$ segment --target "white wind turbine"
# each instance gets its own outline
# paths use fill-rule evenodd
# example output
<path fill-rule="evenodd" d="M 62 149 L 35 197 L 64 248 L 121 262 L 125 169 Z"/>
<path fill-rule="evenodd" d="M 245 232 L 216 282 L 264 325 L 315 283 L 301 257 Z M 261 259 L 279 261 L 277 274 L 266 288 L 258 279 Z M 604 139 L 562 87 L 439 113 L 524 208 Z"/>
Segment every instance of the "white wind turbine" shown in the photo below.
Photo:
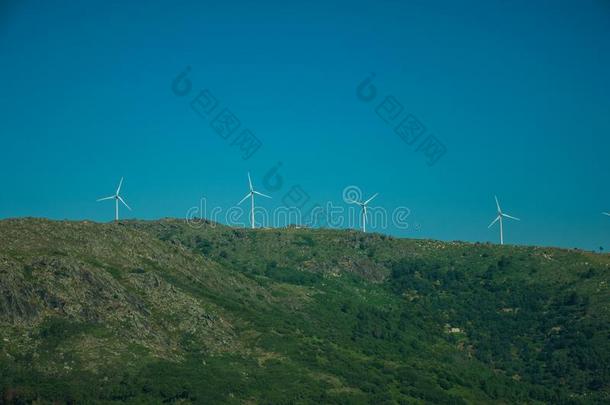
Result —
<path fill-rule="evenodd" d="M 366 232 L 366 228 L 367 214 L 368 204 L 380 194 L 376 193 L 373 196 L 364 202 L 362 202 L 354 200 L 347 200 L 348 203 L 357 204 L 362 208 L 362 229 L 365 234 Z"/>
<path fill-rule="evenodd" d="M 507 218 L 515 220 L 520 221 L 520 219 L 509 215 L 502 212 L 497 196 L 494 196 L 496 202 L 498 215 L 497 216 L 489 226 L 488 228 L 491 228 L 495 223 L 499 221 L 500 231 L 500 242 L 502 246 L 504 244 L 503 233 L 503 218 Z"/>
<path fill-rule="evenodd" d="M 250 174 L 249 172 L 248 174 L 249 190 L 248 194 L 237 204 L 239 205 L 249 198 L 251 199 L 251 211 L 250 216 L 251 228 L 254 229 L 255 227 L 254 215 L 255 209 L 255 205 L 254 196 L 257 195 L 271 199 L 272 197 L 269 196 L 254 190 L 251 179 Z"/>
<path fill-rule="evenodd" d="M 103 198 L 98 199 L 97 202 L 102 201 L 114 199 L 115 201 L 115 220 L 118 221 L 119 219 L 119 201 L 123 204 L 130 210 L 132 210 L 131 209 L 119 194 L 120 192 L 123 180 L 123 177 L 122 177 L 119 184 L 115 194 L 111 196 Z"/>

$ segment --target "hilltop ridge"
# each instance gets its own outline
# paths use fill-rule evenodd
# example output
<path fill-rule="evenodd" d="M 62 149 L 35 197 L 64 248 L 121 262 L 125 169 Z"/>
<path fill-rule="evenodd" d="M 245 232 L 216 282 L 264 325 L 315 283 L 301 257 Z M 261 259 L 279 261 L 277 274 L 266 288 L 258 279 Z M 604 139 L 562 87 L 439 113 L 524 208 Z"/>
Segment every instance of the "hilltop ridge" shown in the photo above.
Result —
<path fill-rule="evenodd" d="M 610 391 L 610 300 L 608 292 L 610 256 L 563 249 L 403 239 L 348 230 L 292 228 L 260 230 L 236 229 L 205 221 L 193 224 L 173 219 L 111 223 L 60 221 L 29 218 L 0 220 L 0 380 L 4 401 L 19 401 L 235 403 L 252 402 L 275 403 L 390 403 L 394 402 L 469 403 L 527 402 L 578 403 L 606 402 Z"/>

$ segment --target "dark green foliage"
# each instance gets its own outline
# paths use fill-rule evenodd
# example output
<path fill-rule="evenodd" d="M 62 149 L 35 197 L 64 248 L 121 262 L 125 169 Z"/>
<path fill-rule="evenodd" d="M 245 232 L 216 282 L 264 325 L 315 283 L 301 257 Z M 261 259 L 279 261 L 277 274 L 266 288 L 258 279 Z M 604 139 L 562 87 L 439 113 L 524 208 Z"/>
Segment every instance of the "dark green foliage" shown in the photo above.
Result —
<path fill-rule="evenodd" d="M 52 317 L 46 319 L 38 329 L 38 335 L 45 348 L 54 348 L 73 337 L 85 332 L 91 330 L 94 326 L 79 322 L 72 321 L 65 318 L 57 317 Z"/>
<path fill-rule="evenodd" d="M 265 276 L 275 281 L 280 282 L 298 285 L 313 285 L 319 282 L 323 277 L 319 274 L 296 270 L 289 268 L 280 268 L 273 264 L 269 265 L 264 273 Z"/>

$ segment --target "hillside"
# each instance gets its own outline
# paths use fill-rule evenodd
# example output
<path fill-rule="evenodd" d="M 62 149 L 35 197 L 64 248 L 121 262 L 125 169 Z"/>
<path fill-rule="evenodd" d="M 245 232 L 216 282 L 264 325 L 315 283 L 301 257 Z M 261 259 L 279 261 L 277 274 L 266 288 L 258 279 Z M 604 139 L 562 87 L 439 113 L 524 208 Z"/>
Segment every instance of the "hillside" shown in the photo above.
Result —
<path fill-rule="evenodd" d="M 181 220 L 125 221 L 118 223 L 60 222 L 37 219 L 0 220 L 0 403 L 53 403 L 315 403 L 607 403 L 610 399 L 610 256 L 559 249 L 401 239 L 346 230 L 294 229 L 245 230 L 209 223 L 187 224 Z"/>

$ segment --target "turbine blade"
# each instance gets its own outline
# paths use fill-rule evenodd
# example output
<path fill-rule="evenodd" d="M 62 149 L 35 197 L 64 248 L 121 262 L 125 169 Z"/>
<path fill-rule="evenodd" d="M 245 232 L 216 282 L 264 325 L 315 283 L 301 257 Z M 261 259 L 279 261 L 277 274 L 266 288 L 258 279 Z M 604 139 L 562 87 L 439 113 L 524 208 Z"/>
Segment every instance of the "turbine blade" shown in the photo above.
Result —
<path fill-rule="evenodd" d="M 345 200 L 346 203 L 353 204 L 357 204 L 362 206 L 363 204 L 360 202 L 355 200 L 349 199 L 350 200 Z"/>
<path fill-rule="evenodd" d="M 240 205 L 245 201 L 251 196 L 251 193 L 249 193 L 236 205 Z"/>
<path fill-rule="evenodd" d="M 273 198 L 265 194 L 261 193 L 257 191 L 253 191 L 253 193 L 261 196 L 264 197 L 271 199 Z"/>
<path fill-rule="evenodd" d="M 489 228 L 490 228 L 500 219 L 500 215 L 498 215 L 488 227 Z"/>
<path fill-rule="evenodd" d="M 363 205 L 367 205 L 368 204 L 379 195 L 379 193 L 375 193 L 374 195 L 363 203 Z"/>
<path fill-rule="evenodd" d="M 119 195 L 120 191 L 123 181 L 123 177 L 122 176 L 116 192 L 116 195 Z"/>
<path fill-rule="evenodd" d="M 497 211 L 500 212 L 501 212 L 501 209 L 497 196 L 494 196 L 497 207 Z"/>
<path fill-rule="evenodd" d="M 610 216 L 610 213 L 606 212 L 602 212 L 603 215 Z"/>
<path fill-rule="evenodd" d="M 120 201 L 131 211 L 131 209 L 128 204 L 124 201 L 122 197 L 118 196 L 117 196 Z"/>
<path fill-rule="evenodd" d="M 102 198 L 96 200 L 97 202 L 107 200 L 113 199 L 116 197 L 114 196 L 111 196 Z"/>
<path fill-rule="evenodd" d="M 515 220 L 520 221 L 520 219 L 509 215 L 507 214 L 502 213 L 501 215 L 507 218 L 509 218 Z"/>
<path fill-rule="evenodd" d="M 253 187 L 250 174 L 248 171 L 248 175 L 247 173 L 248 177 L 249 187 L 250 191 L 253 191 Z"/>

